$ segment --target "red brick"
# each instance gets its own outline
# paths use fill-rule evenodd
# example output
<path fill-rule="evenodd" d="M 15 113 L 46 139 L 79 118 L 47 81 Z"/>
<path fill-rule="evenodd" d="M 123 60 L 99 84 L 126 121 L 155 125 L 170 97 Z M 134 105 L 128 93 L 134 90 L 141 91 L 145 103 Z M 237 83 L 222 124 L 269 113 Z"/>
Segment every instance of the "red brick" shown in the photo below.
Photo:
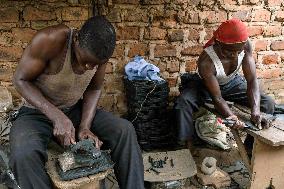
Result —
<path fill-rule="evenodd" d="M 259 10 L 255 10 L 254 13 L 255 14 L 254 17 L 253 21 L 257 22 L 261 22 L 262 21 L 266 22 L 270 21 L 271 13 L 270 11 L 263 9 Z"/>
<path fill-rule="evenodd" d="M 203 50 L 203 47 L 199 45 L 194 45 L 196 46 L 192 46 L 185 48 L 187 49 L 183 49 L 181 52 L 182 55 L 191 55 L 195 56 L 196 55 L 200 55 Z"/>
<path fill-rule="evenodd" d="M 139 4 L 139 0 L 113 0 L 113 3 L 116 4 Z"/>
<path fill-rule="evenodd" d="M 121 11 L 120 9 L 110 9 L 110 11 L 107 15 L 107 19 L 111 22 L 121 22 L 121 13 L 120 15 Z"/>
<path fill-rule="evenodd" d="M 176 29 L 178 30 L 173 30 L 169 31 L 169 35 L 168 38 L 169 36 L 169 41 L 173 42 L 176 41 L 183 41 L 184 35 L 184 31 L 180 29 Z"/>
<path fill-rule="evenodd" d="M 39 30 L 51 25 L 52 24 L 48 24 L 48 21 L 31 21 L 31 28 L 37 30 Z M 59 24 L 55 21 L 53 21 L 57 23 L 55 24 Z M 52 20 L 51 22 L 53 22 Z"/>
<path fill-rule="evenodd" d="M 242 10 L 238 11 L 232 14 L 232 16 L 233 18 L 237 18 L 243 21 L 251 21 L 252 15 L 250 10 Z"/>
<path fill-rule="evenodd" d="M 176 54 L 177 52 L 175 47 L 171 45 L 157 45 L 154 50 L 154 56 L 157 57 L 167 57 L 176 56 Z"/>
<path fill-rule="evenodd" d="M 8 45 L 12 43 L 12 41 L 13 37 L 11 32 L 1 32 L 0 35 L 0 44 L 4 45 Z"/>
<path fill-rule="evenodd" d="M 166 3 L 165 2 L 165 0 L 153 0 L 155 1 L 151 0 L 143 0 L 140 2 L 144 5 L 158 5 Z M 138 0 L 137 0 L 138 2 L 140 1 Z"/>
<path fill-rule="evenodd" d="M 37 30 L 33 30 L 29 28 L 13 28 L 12 30 L 14 41 L 30 42 L 34 35 L 35 35 L 36 31 Z"/>
<path fill-rule="evenodd" d="M 230 5 L 236 5 L 237 4 L 236 0 L 225 0 L 221 1 L 223 3 L 221 4 Z"/>
<path fill-rule="evenodd" d="M 107 73 L 113 73 L 113 63 L 109 62 L 108 61 L 105 72 L 105 73 L 109 74 Z"/>
<path fill-rule="evenodd" d="M 189 28 L 188 31 L 188 40 L 198 40 L 200 36 L 200 29 Z"/>
<path fill-rule="evenodd" d="M 122 27 L 118 27 L 117 30 L 117 40 L 138 40 L 139 38 L 139 33 L 140 35 L 139 28 L 140 27 L 124 26 Z"/>
<path fill-rule="evenodd" d="M 271 6 L 280 6 L 283 1 L 284 0 L 266 0 L 266 5 Z"/>
<path fill-rule="evenodd" d="M 271 50 L 277 50 L 275 51 L 280 50 L 284 50 L 284 41 L 273 41 L 271 44 Z"/>
<path fill-rule="evenodd" d="M 0 10 L 0 23 L 7 22 L 18 22 L 19 20 L 19 13 L 17 9 L 15 8 L 3 8 L 1 9 Z"/>
<path fill-rule="evenodd" d="M 282 26 L 267 26 L 264 32 L 264 36 L 267 36 L 271 37 L 273 36 L 277 36 L 281 35 L 282 30 Z"/>
<path fill-rule="evenodd" d="M 187 60 L 185 64 L 185 71 L 188 72 L 192 72 L 196 71 L 197 67 L 197 60 L 191 59 L 193 60 Z"/>
<path fill-rule="evenodd" d="M 168 83 L 168 85 L 171 89 L 171 87 L 176 87 L 177 83 L 177 78 L 170 77 L 166 79 Z"/>
<path fill-rule="evenodd" d="M 184 23 L 189 24 L 195 24 L 199 23 L 199 17 L 198 13 L 192 12 L 188 12 L 185 17 L 184 15 L 182 19 Z"/>
<path fill-rule="evenodd" d="M 99 100 L 98 105 L 98 106 L 103 108 L 108 111 L 113 111 L 115 100 L 114 95 L 102 95 Z"/>
<path fill-rule="evenodd" d="M 204 18 L 205 19 L 207 23 L 217 23 L 226 21 L 228 17 L 227 18 L 227 13 L 223 11 L 206 11 L 199 13 L 201 18 Z"/>
<path fill-rule="evenodd" d="M 276 22 L 277 21 L 282 22 L 284 21 L 284 11 L 277 11 L 275 17 Z"/>
<path fill-rule="evenodd" d="M 17 46 L 8 47 L 6 46 L 0 46 L 0 61 L 15 61 L 19 60 L 20 56 L 21 57 L 23 50 L 21 47 Z"/>
<path fill-rule="evenodd" d="M 260 0 L 250 0 L 248 1 L 252 4 L 255 4 L 259 3 Z"/>
<path fill-rule="evenodd" d="M 15 23 L 1 23 L 1 22 L 0 20 L 1 25 L 0 23 L 0 30 L 1 30 L 5 31 L 10 30 L 14 27 L 17 27 L 17 24 Z"/>
<path fill-rule="evenodd" d="M 117 57 L 115 58 L 124 57 L 124 45 L 122 44 L 116 44 L 112 57 Z"/>
<path fill-rule="evenodd" d="M 0 81 L 5 82 L 11 82 L 12 80 L 13 74 L 13 70 L 11 68 L 7 67 L 3 68 L 0 68 Z"/>
<path fill-rule="evenodd" d="M 165 37 L 167 33 L 168 32 L 164 29 L 162 29 L 155 27 L 154 28 L 150 28 L 146 29 L 144 37 L 145 39 L 156 40 L 160 40 L 165 39 Z"/>
<path fill-rule="evenodd" d="M 257 69 L 256 73 L 257 73 L 258 78 L 268 79 L 275 78 L 279 78 L 282 73 L 282 72 L 281 68 L 272 68 L 274 69 L 269 69 L 261 70 Z"/>
<path fill-rule="evenodd" d="M 155 59 L 150 62 L 155 65 L 160 69 L 160 73 L 165 72 L 167 68 L 167 66 L 166 62 L 159 60 Z"/>
<path fill-rule="evenodd" d="M 124 74 L 125 73 L 124 68 L 125 66 L 128 62 L 124 60 L 121 60 L 117 61 L 117 62 L 114 68 L 114 72 L 120 74 Z"/>
<path fill-rule="evenodd" d="M 148 44 L 142 44 L 138 43 L 140 44 L 131 44 L 129 47 L 128 57 L 132 58 L 133 57 L 136 55 L 144 56 L 149 54 L 149 49 L 147 45 Z"/>
<path fill-rule="evenodd" d="M 124 20 L 130 22 L 148 22 L 149 19 L 147 15 L 149 13 L 145 10 L 143 10 L 139 8 L 138 8 L 134 10 L 132 9 L 130 9 L 126 12 L 124 16 Z"/>
<path fill-rule="evenodd" d="M 115 111 L 119 113 L 121 115 L 126 115 L 127 111 L 127 100 L 125 94 L 118 94 L 120 95 L 116 95 L 116 107 Z"/>
<path fill-rule="evenodd" d="M 56 16 L 53 12 L 45 10 L 41 10 L 41 9 L 29 6 L 24 9 L 23 16 L 24 20 L 28 21 L 45 20 L 52 20 L 56 18 Z"/>
<path fill-rule="evenodd" d="M 167 71 L 170 72 L 179 72 L 180 68 L 180 66 L 179 61 L 169 61 L 171 62 L 167 62 Z"/>
<path fill-rule="evenodd" d="M 166 19 L 162 21 L 161 24 L 164 28 L 175 28 L 177 24 L 177 21 L 173 19 Z"/>
<path fill-rule="evenodd" d="M 255 49 L 253 50 L 258 51 L 263 51 L 267 50 L 268 42 L 267 40 L 256 40 L 255 43 Z"/>
<path fill-rule="evenodd" d="M 62 18 L 64 21 L 79 20 L 87 20 L 89 16 L 88 9 L 83 7 L 65 7 L 62 11 Z"/>
<path fill-rule="evenodd" d="M 107 74 L 105 78 L 105 82 L 104 87 L 105 92 L 111 94 L 116 93 L 123 90 L 124 89 L 123 85 L 123 81 L 121 76 L 116 76 L 113 74 Z"/>
<path fill-rule="evenodd" d="M 280 58 L 278 54 L 270 54 L 272 55 L 267 55 L 263 56 L 262 61 L 262 63 L 268 65 L 273 64 L 277 64 L 278 63 L 278 59 Z"/>
<path fill-rule="evenodd" d="M 248 30 L 249 34 L 250 37 L 262 35 L 264 31 L 263 26 L 248 26 Z"/>
<path fill-rule="evenodd" d="M 208 40 L 212 38 L 214 31 L 218 28 L 212 27 L 214 28 L 205 28 L 205 30 L 206 34 L 205 39 Z"/>

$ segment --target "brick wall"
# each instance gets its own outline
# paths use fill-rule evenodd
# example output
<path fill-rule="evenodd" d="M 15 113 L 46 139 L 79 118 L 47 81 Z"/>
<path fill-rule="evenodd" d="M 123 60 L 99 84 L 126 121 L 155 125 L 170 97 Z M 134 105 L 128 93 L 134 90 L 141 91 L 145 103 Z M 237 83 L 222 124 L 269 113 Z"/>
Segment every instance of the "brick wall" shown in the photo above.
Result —
<path fill-rule="evenodd" d="M 137 54 L 141 55 L 160 68 L 162 76 L 167 79 L 171 88 L 170 96 L 174 97 L 178 94 L 179 74 L 188 71 L 196 71 L 196 61 L 204 43 L 211 37 L 213 32 L 222 21 L 231 18 L 236 17 L 247 23 L 250 35 L 255 51 L 254 55 L 257 65 L 257 73 L 264 91 L 275 98 L 279 102 L 284 103 L 284 76 L 283 72 L 284 50 L 284 28 L 282 23 L 284 19 L 284 0 L 139 0 L 97 0 L 97 8 L 101 14 L 106 15 L 115 26 L 117 33 L 117 45 L 115 51 L 108 65 L 103 94 L 100 102 L 106 109 L 120 113 L 124 113 L 126 109 L 124 91 L 122 80 L 124 65 Z M 4 1 L 0 6 L 0 84 L 8 87 L 16 95 L 11 84 L 11 77 L 23 50 L 35 32 L 40 28 L 62 22 L 72 27 L 79 27 L 86 18 L 90 16 L 92 6 L 90 0 L 46 0 L 39 3 L 24 1 Z"/>

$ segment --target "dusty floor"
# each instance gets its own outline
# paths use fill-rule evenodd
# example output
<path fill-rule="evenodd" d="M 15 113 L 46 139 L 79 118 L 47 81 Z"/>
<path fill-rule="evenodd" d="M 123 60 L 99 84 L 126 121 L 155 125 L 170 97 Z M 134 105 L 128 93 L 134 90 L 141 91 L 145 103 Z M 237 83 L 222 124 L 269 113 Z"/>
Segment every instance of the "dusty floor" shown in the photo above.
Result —
<path fill-rule="evenodd" d="M 194 149 L 192 154 L 198 168 L 200 166 L 203 159 L 208 156 L 213 157 L 217 159 L 217 166 L 225 169 L 241 161 L 241 157 L 239 155 L 237 148 L 233 147 L 231 150 L 227 151 L 220 150 L 207 145 L 201 142 L 201 143 L 194 145 Z M 184 180 L 180 180 L 176 182 L 156 183 L 145 183 L 145 188 L 148 189 L 170 189 L 168 188 L 175 189 L 173 188 L 182 189 L 214 189 L 214 187 L 210 186 L 202 186 L 199 181 L 196 175 L 194 177 Z M 106 189 L 119 189 L 119 188 L 115 179 L 114 175 L 111 175 L 107 177 L 106 182 Z M 232 178 L 231 181 L 231 185 L 228 187 L 224 187 L 220 189 L 239 189 L 241 188 Z M 240 174 L 238 176 L 242 175 L 241 170 L 233 170 L 232 173 L 232 177 L 236 177 L 236 175 L 239 171 Z M 243 178 L 238 178 L 241 179 Z"/>

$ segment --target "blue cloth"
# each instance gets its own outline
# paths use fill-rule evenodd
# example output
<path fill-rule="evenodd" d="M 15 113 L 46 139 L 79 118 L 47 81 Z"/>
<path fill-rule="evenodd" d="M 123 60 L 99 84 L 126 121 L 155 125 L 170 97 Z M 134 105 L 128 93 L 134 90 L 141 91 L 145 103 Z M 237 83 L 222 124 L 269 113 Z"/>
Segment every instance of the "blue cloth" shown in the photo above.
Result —
<path fill-rule="evenodd" d="M 159 76 L 159 72 L 160 72 L 159 68 L 154 65 L 149 63 L 139 56 L 135 56 L 133 60 L 134 61 L 129 62 L 125 67 L 125 72 L 129 80 L 149 80 L 162 81 L 163 79 Z"/>

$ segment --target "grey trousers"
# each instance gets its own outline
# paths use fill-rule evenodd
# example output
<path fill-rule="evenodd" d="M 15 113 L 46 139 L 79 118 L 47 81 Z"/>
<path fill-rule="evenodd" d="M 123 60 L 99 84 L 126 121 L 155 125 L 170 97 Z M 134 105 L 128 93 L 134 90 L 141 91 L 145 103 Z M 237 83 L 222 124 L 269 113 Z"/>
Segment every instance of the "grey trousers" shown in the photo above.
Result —
<path fill-rule="evenodd" d="M 19 184 L 22 189 L 48 189 L 52 188 L 49 176 L 47 174 L 45 168 L 45 164 L 47 160 L 47 145 L 53 138 L 53 130 L 51 121 L 44 115 L 40 111 L 26 107 L 22 107 L 11 129 L 10 138 L 11 152 L 10 165 L 14 173 Z M 98 137 L 104 143 L 102 148 L 111 149 L 111 156 L 115 164 L 114 168 L 118 183 L 121 189 L 144 189 L 144 171 L 142 157 L 140 148 L 137 142 L 136 134 L 133 126 L 129 121 L 115 116 L 102 110 L 97 110 L 91 129 Z M 79 103 L 64 112 L 70 119 L 76 128 L 80 123 L 81 117 L 81 103 Z"/>
<path fill-rule="evenodd" d="M 178 138 L 182 141 L 194 138 L 195 129 L 192 117 L 193 113 L 199 109 L 199 107 L 203 105 L 206 101 L 211 99 L 211 98 L 205 87 L 202 83 L 202 79 L 188 83 L 186 88 L 182 91 L 176 102 L 175 107 L 178 131 Z M 235 103 L 246 106 L 249 106 L 249 103 L 246 91 L 247 89 L 247 84 L 245 79 L 241 75 L 236 75 L 235 78 L 228 83 L 220 86 L 221 93 L 223 98 L 227 101 L 235 102 Z M 261 93 L 260 108 L 261 111 L 270 114 L 274 113 L 275 102 L 272 98 Z"/>

